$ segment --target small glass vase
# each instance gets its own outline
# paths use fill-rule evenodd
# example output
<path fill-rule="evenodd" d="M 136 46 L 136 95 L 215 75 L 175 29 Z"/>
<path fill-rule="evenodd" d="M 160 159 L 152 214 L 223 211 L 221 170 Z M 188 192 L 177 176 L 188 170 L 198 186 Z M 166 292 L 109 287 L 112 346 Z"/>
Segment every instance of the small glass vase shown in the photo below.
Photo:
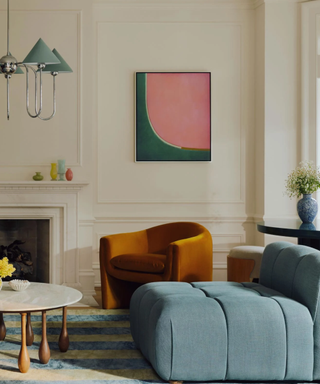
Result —
<path fill-rule="evenodd" d="M 52 181 L 56 181 L 58 175 L 57 168 L 57 164 L 55 163 L 51 163 L 51 169 L 50 173 L 51 179 Z"/>
<path fill-rule="evenodd" d="M 58 161 L 58 168 L 59 180 L 57 181 L 65 181 L 65 160 L 61 160 L 63 159 L 59 160 Z"/>
<path fill-rule="evenodd" d="M 317 214 L 318 210 L 318 204 L 316 200 L 312 198 L 311 194 L 304 194 L 302 199 L 299 200 L 297 204 L 297 211 L 299 216 L 303 223 L 312 223 L 314 220 Z"/>
<path fill-rule="evenodd" d="M 33 180 L 38 181 L 44 180 L 43 179 L 43 175 L 41 175 L 41 172 L 35 172 L 37 173 L 33 176 Z"/>
<path fill-rule="evenodd" d="M 71 169 L 69 168 L 67 168 L 66 175 L 65 173 L 66 179 L 67 181 L 71 181 L 73 178 L 73 173 Z"/>

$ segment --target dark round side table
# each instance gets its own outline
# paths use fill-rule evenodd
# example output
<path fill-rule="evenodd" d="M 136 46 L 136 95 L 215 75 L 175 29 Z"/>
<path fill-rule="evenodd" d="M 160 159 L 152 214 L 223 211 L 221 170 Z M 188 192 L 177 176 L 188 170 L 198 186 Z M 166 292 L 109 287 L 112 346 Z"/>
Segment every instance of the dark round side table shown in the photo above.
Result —
<path fill-rule="evenodd" d="M 259 232 L 266 234 L 289 237 L 296 237 L 298 240 L 298 244 L 312 247 L 320 251 L 320 221 L 315 220 L 313 223 L 307 224 L 303 223 L 298 219 L 275 219 L 273 220 L 268 220 L 257 223 L 257 228 Z"/>

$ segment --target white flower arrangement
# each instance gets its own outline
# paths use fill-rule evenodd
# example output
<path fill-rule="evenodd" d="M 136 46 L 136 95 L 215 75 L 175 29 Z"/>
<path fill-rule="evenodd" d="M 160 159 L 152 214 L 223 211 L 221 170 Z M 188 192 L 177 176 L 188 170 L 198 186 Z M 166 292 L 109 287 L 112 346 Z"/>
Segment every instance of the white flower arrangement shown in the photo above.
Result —
<path fill-rule="evenodd" d="M 295 197 L 299 197 L 305 194 L 312 194 L 320 188 L 320 172 L 319 167 L 317 167 L 311 162 L 304 161 L 300 162 L 299 166 L 289 174 L 286 180 L 286 193 L 290 198 Z"/>

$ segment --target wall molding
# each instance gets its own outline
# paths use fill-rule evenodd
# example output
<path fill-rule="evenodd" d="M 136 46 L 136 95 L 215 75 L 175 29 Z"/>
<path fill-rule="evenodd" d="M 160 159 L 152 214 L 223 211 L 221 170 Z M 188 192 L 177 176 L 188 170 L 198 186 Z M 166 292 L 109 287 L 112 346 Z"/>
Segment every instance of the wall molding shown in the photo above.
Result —
<path fill-rule="evenodd" d="M 173 9 L 195 9 L 193 8 L 202 9 L 225 9 L 248 10 L 253 10 L 266 3 L 281 3 L 285 2 L 290 3 L 302 3 L 310 0 L 165 0 L 160 2 L 159 0 L 152 1 L 148 0 L 96 0 L 94 6 L 95 9 L 112 8 L 137 8 L 160 9 L 164 9 L 168 8 Z"/>
<path fill-rule="evenodd" d="M 225 262 L 213 262 L 213 270 L 227 270 L 227 263 Z"/>
<path fill-rule="evenodd" d="M 242 200 L 220 200 L 222 201 L 216 200 L 185 200 L 181 199 L 177 200 L 141 200 L 135 199 L 129 200 L 108 200 L 98 199 L 97 204 L 144 204 L 142 205 L 151 204 L 202 204 L 200 205 L 207 204 L 236 204 L 236 205 L 246 203 Z"/>
<path fill-rule="evenodd" d="M 101 165 L 99 161 L 101 149 L 99 144 L 100 130 L 99 124 L 97 124 L 96 153 L 97 174 L 96 179 L 96 187 L 97 204 L 191 204 L 245 204 L 245 169 L 246 165 L 245 136 L 245 125 L 243 109 L 242 105 L 245 98 L 244 90 L 247 88 L 244 86 L 245 78 L 244 67 L 243 63 L 244 57 L 243 50 L 244 52 L 243 26 L 246 21 L 210 21 L 204 20 L 203 24 L 216 24 L 220 26 L 224 26 L 239 27 L 239 48 L 240 52 L 239 59 L 239 71 L 240 75 L 239 90 L 239 103 L 241 106 L 238 119 L 239 141 L 239 199 L 225 200 L 211 200 L 170 199 L 166 200 L 126 199 L 110 199 L 101 197 L 101 181 L 100 173 Z M 126 23 L 137 24 L 144 23 L 147 21 L 127 20 L 128 19 L 115 21 L 95 19 L 96 54 L 99 58 L 99 25 L 112 23 L 113 24 L 122 24 Z M 146 2 L 113 2 L 106 1 L 95 5 L 106 7 L 112 6 L 118 8 L 120 3 L 122 5 L 121 9 L 130 5 L 134 7 L 137 5 L 145 7 L 150 3 Z M 252 2 L 252 0 L 214 0 L 214 3 L 222 4 L 227 3 Z M 156 24 L 167 23 L 181 23 L 181 20 L 161 20 L 158 16 L 156 21 L 150 20 L 148 21 Z M 185 3 L 175 0 L 176 2 L 161 3 L 161 8 L 166 9 L 171 7 L 175 4 L 176 6 Z M 98 100 L 99 87 L 98 82 L 99 73 L 97 63 L 96 66 L 96 99 Z M 192 24 L 199 24 L 199 22 L 189 19 L 183 21 L 183 23 Z M 99 111 L 97 106 L 95 110 L 96 117 L 96 121 L 99 122 Z M 199 3 L 191 1 L 187 3 L 199 8 Z M 213 133 L 213 123 L 211 123 L 211 136 Z M 211 4 L 212 0 L 208 2 L 205 0 L 204 4 Z M 135 129 L 134 118 L 132 122 L 134 131 Z M 134 103 L 134 92 L 132 102 Z M 154 9 L 154 5 L 149 5 Z M 171 162 L 161 162 L 165 164 Z"/>
<path fill-rule="evenodd" d="M 317 67 L 317 25 L 316 27 L 317 17 L 320 13 L 320 1 L 310 1 L 302 5 L 301 12 L 301 88 L 302 92 L 301 99 L 301 158 L 304 160 L 314 159 L 317 165 L 320 161 L 319 156 L 319 150 L 317 150 L 317 109 L 316 105 L 317 97 L 316 83 L 317 75 L 316 71 Z"/>
<path fill-rule="evenodd" d="M 156 0 L 129 0 L 96 0 L 94 6 L 96 8 L 103 8 L 108 7 L 115 8 L 126 8 L 130 7 L 139 8 L 151 8 L 155 9 L 174 8 L 174 9 L 179 8 L 179 9 L 184 8 L 206 8 L 204 9 L 213 8 L 242 9 L 252 9 L 254 5 L 255 0 L 166 0 L 162 1 Z"/>
<path fill-rule="evenodd" d="M 173 221 L 195 221 L 201 223 L 254 223 L 256 222 L 253 217 L 244 216 L 232 217 L 201 217 L 197 216 L 187 217 L 167 217 L 154 216 L 152 217 L 94 217 L 93 221 L 87 220 L 80 220 L 80 222 L 85 223 L 92 223 L 96 224 L 111 223 L 152 223 L 156 222 L 163 223 L 168 223 Z"/>

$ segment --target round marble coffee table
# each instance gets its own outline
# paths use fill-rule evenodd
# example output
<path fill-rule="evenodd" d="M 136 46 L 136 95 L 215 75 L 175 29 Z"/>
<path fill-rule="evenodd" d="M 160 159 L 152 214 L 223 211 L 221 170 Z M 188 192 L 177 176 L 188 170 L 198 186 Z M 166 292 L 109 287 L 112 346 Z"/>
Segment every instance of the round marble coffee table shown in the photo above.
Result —
<path fill-rule="evenodd" d="M 6 335 L 6 328 L 3 319 L 3 313 L 20 313 L 21 317 L 21 347 L 18 360 L 19 370 L 23 373 L 28 371 L 30 364 L 30 358 L 26 347 L 32 345 L 34 338 L 31 322 L 31 313 L 41 311 L 42 313 L 42 338 L 39 350 L 39 358 L 42 364 L 46 364 L 50 359 L 50 351 L 46 331 L 46 311 L 61 308 L 63 308 L 63 318 L 62 327 L 59 340 L 59 347 L 61 352 L 67 352 L 69 345 L 69 339 L 67 331 L 67 306 L 78 302 L 82 297 L 82 293 L 75 289 L 66 286 L 42 283 L 31 283 L 25 291 L 13 291 L 7 282 L 4 282 L 0 295 L 0 340 L 4 340 Z"/>

